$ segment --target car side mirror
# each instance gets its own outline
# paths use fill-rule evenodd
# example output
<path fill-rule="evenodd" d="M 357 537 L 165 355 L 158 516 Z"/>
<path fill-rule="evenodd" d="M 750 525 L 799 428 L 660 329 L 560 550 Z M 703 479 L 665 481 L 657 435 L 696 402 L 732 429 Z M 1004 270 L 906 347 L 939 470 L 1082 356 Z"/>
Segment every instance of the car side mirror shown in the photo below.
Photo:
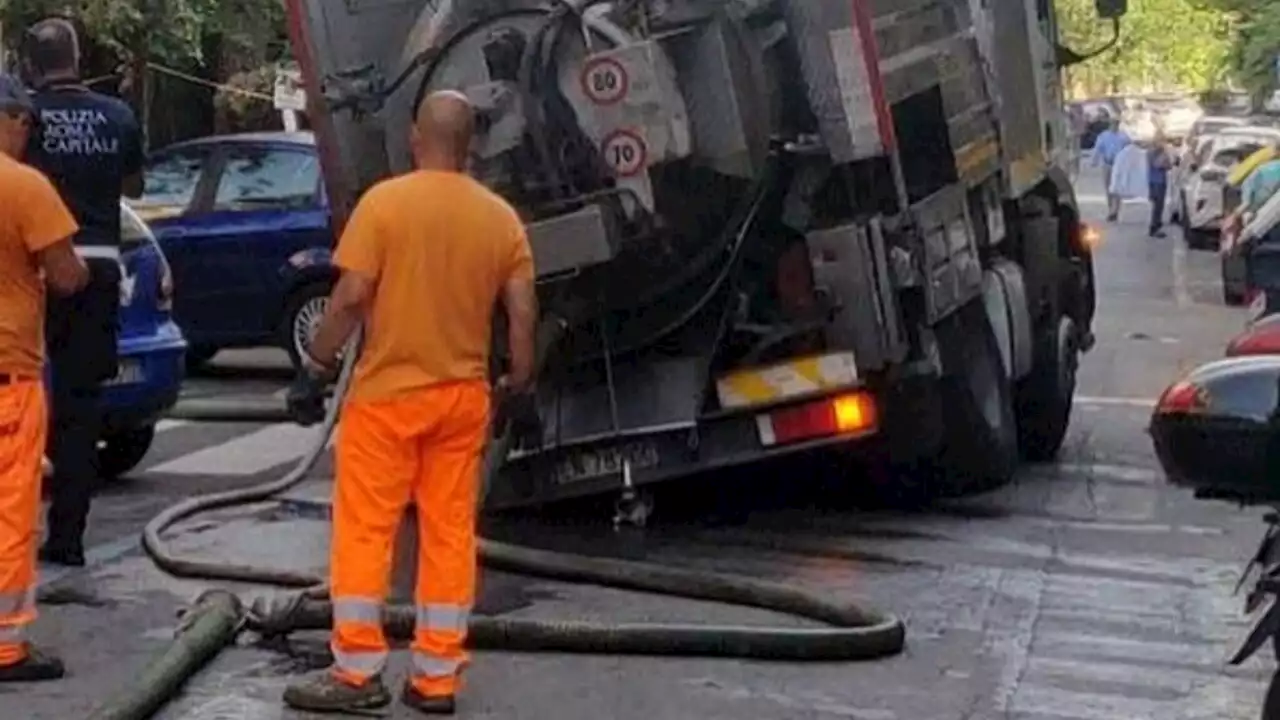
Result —
<path fill-rule="evenodd" d="M 1123 17 L 1127 14 L 1128 4 L 1127 0 L 1095 0 L 1095 9 L 1099 18 L 1109 20 L 1117 20 Z"/>

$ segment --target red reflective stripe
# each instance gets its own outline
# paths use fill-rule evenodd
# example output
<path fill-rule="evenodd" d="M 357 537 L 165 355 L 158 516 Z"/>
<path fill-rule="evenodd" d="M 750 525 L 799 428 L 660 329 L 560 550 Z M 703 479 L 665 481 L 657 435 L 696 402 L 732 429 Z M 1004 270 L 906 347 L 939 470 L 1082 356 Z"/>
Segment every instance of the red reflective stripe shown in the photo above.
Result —
<path fill-rule="evenodd" d="M 879 65 L 879 51 L 874 29 L 873 20 L 867 5 L 867 0 L 851 0 L 855 27 L 860 38 L 868 80 L 871 90 L 877 118 L 881 141 L 886 154 L 896 149 L 896 135 L 891 111 L 887 100 Z"/>

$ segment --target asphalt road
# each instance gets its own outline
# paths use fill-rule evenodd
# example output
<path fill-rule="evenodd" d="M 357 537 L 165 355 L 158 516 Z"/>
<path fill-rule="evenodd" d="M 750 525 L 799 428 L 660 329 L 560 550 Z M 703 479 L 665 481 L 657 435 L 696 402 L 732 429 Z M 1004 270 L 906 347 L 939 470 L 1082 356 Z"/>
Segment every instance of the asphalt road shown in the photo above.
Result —
<path fill-rule="evenodd" d="M 1107 233 L 1097 264 L 1101 295 L 1096 348 L 1085 360 L 1072 432 L 1059 464 L 1026 469 L 1015 486 L 924 513 L 899 515 L 755 504 L 745 522 L 723 525 L 674 521 L 640 537 L 613 537 L 595 517 L 543 537 L 546 542 L 773 579 L 892 609 L 908 621 L 908 650 L 897 658 L 858 664 L 798 665 L 721 661 L 481 653 L 470 672 L 461 717 L 543 720 L 640 719 L 1065 720 L 1244 720 L 1255 717 L 1272 661 L 1263 656 L 1238 669 L 1224 666 L 1247 624 L 1231 591 L 1240 566 L 1260 534 L 1259 512 L 1200 502 L 1163 486 L 1144 428 L 1152 398 L 1182 370 L 1216 356 L 1244 322 L 1243 312 L 1221 306 L 1216 255 L 1184 250 L 1180 240 L 1145 238 L 1146 206 L 1135 203 Z M 165 505 L 193 494 L 261 481 L 300 456 L 309 434 L 287 426 L 171 424 L 140 471 L 106 491 L 96 505 L 91 536 L 93 566 L 82 573 L 46 574 L 46 600 L 36 635 L 66 656 L 73 676 L 63 683 L 1 689 L 4 716 L 48 720 L 81 717 L 107 693 L 127 683 L 173 632 L 176 611 L 203 586 L 164 577 L 139 554 L 135 536 L 144 520 Z M 161 716 L 170 720 L 295 720 L 303 717 L 280 708 L 280 690 L 293 674 L 316 664 L 321 638 L 301 638 L 289 654 L 243 645 L 225 653 Z M 755 612 L 487 574 L 483 584 L 484 610 L 523 617 L 749 623 L 770 620 Z M 296 568 L 324 567 L 327 531 L 322 519 L 277 504 L 196 521 L 174 534 L 174 543 L 191 552 Z M 289 378 L 257 353 L 218 359 L 227 368 L 191 383 L 192 395 L 274 394 Z M 740 484 L 746 496 L 769 483 L 732 475 L 714 481 Z M 1098 218 L 1103 206 L 1085 182 L 1085 211 Z M 323 497 L 323 484 L 300 489 L 302 499 Z"/>

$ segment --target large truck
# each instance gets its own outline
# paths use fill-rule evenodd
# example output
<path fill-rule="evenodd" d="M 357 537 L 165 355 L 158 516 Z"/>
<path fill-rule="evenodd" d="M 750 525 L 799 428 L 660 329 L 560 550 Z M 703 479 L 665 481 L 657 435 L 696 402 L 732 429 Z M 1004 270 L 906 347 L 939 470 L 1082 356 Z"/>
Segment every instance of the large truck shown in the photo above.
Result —
<path fill-rule="evenodd" d="M 801 452 L 869 468 L 874 490 L 889 497 L 918 499 L 980 492 L 1011 481 L 1019 461 L 1054 459 L 1069 427 L 1079 356 L 1091 348 L 1096 299 L 1090 242 L 1067 171 L 1076 148 L 1063 106 L 1061 67 L 1083 57 L 1058 43 L 1058 23 L 1049 0 L 321 0 L 288 0 L 291 37 L 302 69 L 337 226 L 365 188 L 410 168 L 409 129 L 418 101 L 434 90 L 465 92 L 478 114 L 470 171 L 522 212 L 535 256 L 544 324 L 555 327 L 537 392 L 543 427 L 510 448 L 486 498 L 494 510 L 616 492 L 624 517 L 642 517 L 648 485 L 705 471 Z M 1124 0 L 1097 0 L 1097 14 L 1119 26 Z"/>

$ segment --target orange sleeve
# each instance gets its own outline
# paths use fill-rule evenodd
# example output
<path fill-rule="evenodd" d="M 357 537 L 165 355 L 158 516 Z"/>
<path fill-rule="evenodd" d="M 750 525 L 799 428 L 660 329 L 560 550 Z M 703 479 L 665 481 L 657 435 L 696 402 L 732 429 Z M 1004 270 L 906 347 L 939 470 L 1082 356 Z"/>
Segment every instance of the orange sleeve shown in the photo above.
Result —
<path fill-rule="evenodd" d="M 510 234 L 511 240 L 504 269 L 504 282 L 511 280 L 534 280 L 536 276 L 536 270 L 530 244 L 523 224 L 517 220 Z"/>
<path fill-rule="evenodd" d="M 380 277 L 383 263 L 385 229 L 382 220 L 382 204 L 381 195 L 376 187 L 365 194 L 357 204 L 349 219 L 338 244 L 334 259 L 335 264 L 342 270 L 353 272 L 375 281 Z"/>
<path fill-rule="evenodd" d="M 79 226 L 52 184 L 42 175 L 32 170 L 28 175 L 22 193 L 22 200 L 16 204 L 19 214 L 19 226 L 23 242 L 28 251 L 37 253 L 73 236 L 80 230 Z"/>

